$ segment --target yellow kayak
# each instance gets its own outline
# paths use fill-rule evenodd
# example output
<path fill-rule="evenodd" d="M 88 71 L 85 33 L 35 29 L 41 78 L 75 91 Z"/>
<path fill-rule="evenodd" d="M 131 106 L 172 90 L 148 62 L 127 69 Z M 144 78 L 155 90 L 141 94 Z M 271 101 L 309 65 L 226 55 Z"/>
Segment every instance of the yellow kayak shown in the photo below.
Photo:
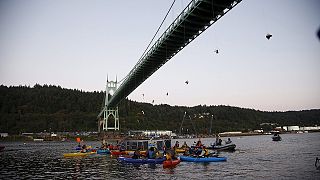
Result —
<path fill-rule="evenodd" d="M 91 154 L 95 154 L 97 152 L 89 152 L 85 153 L 77 152 L 75 153 L 66 153 L 62 155 L 65 157 L 81 157 L 86 156 Z"/>
<path fill-rule="evenodd" d="M 185 151 L 185 149 L 183 148 L 177 148 L 175 149 L 176 153 L 184 153 Z"/>

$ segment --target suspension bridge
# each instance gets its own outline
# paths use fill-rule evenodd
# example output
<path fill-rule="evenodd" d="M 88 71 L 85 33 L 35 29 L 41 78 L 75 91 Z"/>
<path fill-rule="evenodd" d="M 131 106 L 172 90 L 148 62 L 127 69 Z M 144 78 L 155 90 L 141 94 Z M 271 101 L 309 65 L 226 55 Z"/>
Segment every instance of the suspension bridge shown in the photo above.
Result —
<path fill-rule="evenodd" d="M 105 130 L 119 130 L 119 119 L 118 108 L 117 106 L 121 100 L 125 98 L 149 77 L 168 61 L 202 33 L 221 18 L 228 12 L 243 0 L 192 0 L 164 32 L 154 43 L 150 48 L 147 48 L 141 57 L 119 86 L 117 81 L 107 81 L 106 90 L 106 94 L 104 106 L 98 116 L 99 121 L 98 126 L 98 131 Z M 112 126 L 108 126 L 108 119 L 111 115 L 114 121 Z M 111 96 L 108 95 L 112 92 Z"/>

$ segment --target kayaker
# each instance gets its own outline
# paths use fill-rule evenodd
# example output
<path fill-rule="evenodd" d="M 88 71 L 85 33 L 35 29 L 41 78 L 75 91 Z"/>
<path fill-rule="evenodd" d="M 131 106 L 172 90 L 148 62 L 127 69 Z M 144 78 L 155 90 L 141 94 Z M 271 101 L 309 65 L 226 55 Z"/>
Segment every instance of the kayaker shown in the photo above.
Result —
<path fill-rule="evenodd" d="M 87 152 L 87 148 L 85 144 L 82 145 L 81 153 L 86 153 Z"/>
<path fill-rule="evenodd" d="M 175 146 L 174 144 L 173 149 L 175 149 L 179 148 L 179 141 L 176 141 Z"/>
<path fill-rule="evenodd" d="M 196 146 L 200 147 L 204 145 L 202 143 L 199 137 L 199 141 L 198 139 Z"/>
<path fill-rule="evenodd" d="M 201 155 L 200 153 L 199 157 L 209 157 L 209 151 L 208 150 L 204 148 L 203 150 L 202 148 Z"/>
<path fill-rule="evenodd" d="M 139 148 L 133 152 L 135 153 L 133 154 L 132 159 L 139 159 L 141 157 L 140 148 Z"/>
<path fill-rule="evenodd" d="M 185 149 L 185 148 L 189 148 L 189 147 L 186 142 L 185 140 L 184 143 L 181 147 Z"/>
<path fill-rule="evenodd" d="M 194 156 L 199 156 L 201 154 L 202 150 L 201 148 L 195 147 L 194 150 Z"/>
<path fill-rule="evenodd" d="M 166 153 L 166 160 L 174 160 L 178 158 L 175 156 L 175 151 L 173 150 L 167 150 Z"/>
<path fill-rule="evenodd" d="M 150 147 L 150 148 L 147 152 L 147 158 L 150 159 L 155 159 L 156 158 L 155 147 Z"/>
<path fill-rule="evenodd" d="M 192 152 L 191 148 L 190 147 L 186 147 L 183 155 L 186 156 L 190 156 L 188 155 L 192 154 Z M 191 152 L 189 151 L 191 150 Z"/>

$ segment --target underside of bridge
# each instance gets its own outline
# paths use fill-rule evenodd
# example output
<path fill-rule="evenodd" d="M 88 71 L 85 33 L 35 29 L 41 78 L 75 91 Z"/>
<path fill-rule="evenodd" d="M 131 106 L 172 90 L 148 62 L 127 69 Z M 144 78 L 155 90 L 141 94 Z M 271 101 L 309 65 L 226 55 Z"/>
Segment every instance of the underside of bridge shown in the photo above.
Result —
<path fill-rule="evenodd" d="M 169 27 L 166 30 L 161 36 L 148 50 L 136 64 L 123 81 L 119 88 L 116 91 L 99 115 L 99 118 L 107 108 L 108 107 L 116 107 L 119 102 L 126 97 L 155 72 L 181 50 L 208 28 L 239 3 L 242 1 L 240 0 L 192 0 L 188 5 Z"/>
<path fill-rule="evenodd" d="M 238 4 L 242 0 L 192 0 L 189 4 L 183 11 L 146 53 L 143 56 L 129 73 L 121 85 L 114 94 L 107 104 L 110 107 L 116 106 L 122 99 L 126 97 L 163 65 L 198 36 L 209 27 L 213 24 L 231 9 Z"/>

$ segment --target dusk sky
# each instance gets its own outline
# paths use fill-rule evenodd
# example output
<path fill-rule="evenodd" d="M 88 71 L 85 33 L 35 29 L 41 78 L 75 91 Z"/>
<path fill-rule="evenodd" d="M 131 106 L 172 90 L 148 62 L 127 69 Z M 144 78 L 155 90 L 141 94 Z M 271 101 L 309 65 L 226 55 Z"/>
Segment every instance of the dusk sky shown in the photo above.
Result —
<path fill-rule="evenodd" d="M 320 26 L 320 0 L 244 0 L 203 33 L 175 56 L 134 91 L 129 95 L 129 99 L 151 103 L 153 99 L 156 104 L 164 104 L 185 106 L 208 105 L 227 105 L 266 111 L 278 111 L 316 109 L 320 109 L 320 40 L 317 36 Z M 64 88 L 79 89 L 86 91 L 100 91 L 105 90 L 106 76 L 112 81 L 117 77 L 119 81 L 126 76 L 137 62 L 153 36 L 173 1 L 169 0 L 139 0 L 135 1 L 99 0 L 0 0 L 0 84 L 10 86 L 44 84 L 59 85 Z M 191 0 L 177 0 L 157 38 Z M 273 35 L 269 41 L 265 37 L 268 32 Z M 219 54 L 214 53 L 214 49 L 219 49 Z M 187 79 L 189 84 L 184 84 Z"/>

